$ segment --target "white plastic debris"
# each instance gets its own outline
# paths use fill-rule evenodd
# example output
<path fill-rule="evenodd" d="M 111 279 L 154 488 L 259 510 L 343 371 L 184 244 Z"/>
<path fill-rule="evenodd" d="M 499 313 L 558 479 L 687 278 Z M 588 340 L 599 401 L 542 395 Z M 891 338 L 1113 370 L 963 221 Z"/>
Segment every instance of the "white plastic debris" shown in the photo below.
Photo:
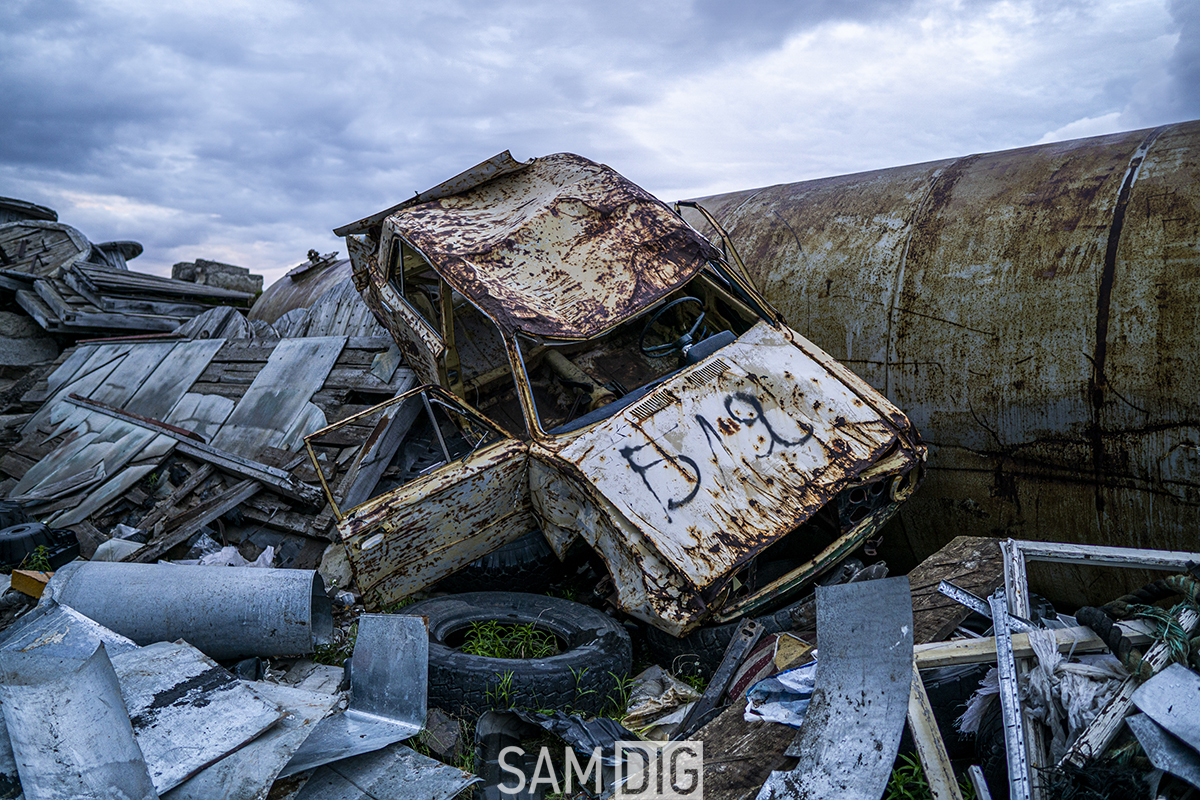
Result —
<path fill-rule="evenodd" d="M 747 692 L 747 703 L 744 715 L 745 721 L 772 721 L 798 728 L 803 720 L 812 696 L 815 685 L 817 664 L 815 660 L 804 665 L 767 678 L 753 685 Z"/>

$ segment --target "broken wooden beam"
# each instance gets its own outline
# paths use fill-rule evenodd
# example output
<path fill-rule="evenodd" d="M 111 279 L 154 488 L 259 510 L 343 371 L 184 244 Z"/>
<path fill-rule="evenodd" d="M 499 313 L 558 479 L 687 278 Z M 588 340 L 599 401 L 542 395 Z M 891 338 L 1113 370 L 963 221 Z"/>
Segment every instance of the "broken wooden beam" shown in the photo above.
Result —
<path fill-rule="evenodd" d="M 178 503 L 186 497 L 213 474 L 215 467 L 210 463 L 204 463 L 197 469 L 178 487 L 174 490 L 170 496 L 160 503 L 151 511 L 140 520 L 136 527 L 147 532 L 152 532 L 156 524 L 171 514 Z"/>
<path fill-rule="evenodd" d="M 914 658 L 919 669 L 928 669 L 969 664 L 995 663 L 996 657 L 996 648 L 994 636 L 975 639 L 963 639 L 946 642 L 937 642 L 914 646 Z M 1063 653 L 1088 654 L 1109 652 L 1109 648 L 1103 639 L 1086 627 L 1054 628 L 1057 648 Z M 1036 656 L 1027 634 L 1012 635 L 1013 652 L 1016 658 L 1028 658 Z M 1154 640 L 1140 627 L 1121 625 L 1123 633 L 1136 646 L 1142 646 Z"/>
<path fill-rule="evenodd" d="M 157 538 L 121 560 L 144 563 L 156 560 L 172 548 L 188 539 L 204 527 L 263 489 L 262 483 L 251 479 L 246 479 L 225 490 L 220 494 L 186 511 L 171 519 L 173 526 Z"/>

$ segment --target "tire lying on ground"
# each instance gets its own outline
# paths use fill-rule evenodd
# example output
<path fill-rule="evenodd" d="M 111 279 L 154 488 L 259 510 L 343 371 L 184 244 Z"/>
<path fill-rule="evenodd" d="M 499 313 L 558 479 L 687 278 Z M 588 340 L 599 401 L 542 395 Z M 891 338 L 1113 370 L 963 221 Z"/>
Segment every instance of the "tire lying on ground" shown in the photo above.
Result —
<path fill-rule="evenodd" d="M 449 712 L 475 717 L 487 709 L 513 707 L 572 710 L 594 714 L 620 698 L 618 690 L 631 668 L 631 643 L 624 628 L 605 614 L 584 605 L 541 595 L 505 592 L 475 592 L 440 597 L 418 602 L 404 609 L 405 614 L 425 616 L 430 626 L 428 703 Z M 558 655 L 528 660 L 503 659 L 464 653 L 458 648 L 470 624 L 492 621 L 512 625 L 529 624 L 556 637 L 562 650 Z"/>
<path fill-rule="evenodd" d="M 439 590 L 451 592 L 486 591 L 501 591 L 515 587 L 531 592 L 537 592 L 546 589 L 562 573 L 561 564 L 541 532 L 535 529 L 526 535 L 467 565 L 441 581 L 438 585 Z"/>

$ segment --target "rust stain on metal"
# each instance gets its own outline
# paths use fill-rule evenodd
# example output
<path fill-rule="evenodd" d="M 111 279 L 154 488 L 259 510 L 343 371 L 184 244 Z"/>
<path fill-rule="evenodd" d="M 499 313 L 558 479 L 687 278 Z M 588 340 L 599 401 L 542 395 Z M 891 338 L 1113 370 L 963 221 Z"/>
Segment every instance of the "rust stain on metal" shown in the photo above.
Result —
<path fill-rule="evenodd" d="M 650 194 L 608 169 L 571 153 L 540 157 L 524 170 L 500 177 L 466 192 L 406 208 L 389 217 L 387 222 L 434 266 L 453 288 L 472 301 L 504 329 L 563 338 L 586 338 L 609 327 L 676 289 L 720 253 Z"/>
<path fill-rule="evenodd" d="M 897 403 L 933 443 L 930 482 L 901 512 L 913 550 L 931 553 L 959 534 L 1059 539 L 1096 543 L 1188 549 L 1200 496 L 1200 345 L 1193 333 L 1200 323 L 1200 121 L 722 195 L 700 201 L 730 233 L 759 285 L 791 324 Z M 1079 580 L 1072 567 L 1054 567 L 1057 586 L 1084 586 L 1070 602 L 1102 602 L 1133 587 L 1115 579 L 1095 584 Z"/>

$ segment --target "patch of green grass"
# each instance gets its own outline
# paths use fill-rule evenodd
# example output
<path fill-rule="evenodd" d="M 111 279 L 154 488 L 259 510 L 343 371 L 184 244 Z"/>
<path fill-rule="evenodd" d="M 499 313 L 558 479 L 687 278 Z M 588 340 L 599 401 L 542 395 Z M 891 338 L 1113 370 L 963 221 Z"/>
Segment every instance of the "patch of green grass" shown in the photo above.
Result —
<path fill-rule="evenodd" d="M 561 653 L 554 635 L 538 629 L 531 624 L 511 624 L 494 621 L 471 623 L 460 651 L 465 653 L 496 658 L 522 660 L 548 657 Z"/>
<path fill-rule="evenodd" d="M 707 686 L 710 680 L 695 674 L 688 674 L 684 673 L 675 675 L 676 678 L 687 684 L 697 691 L 703 693 Z"/>
<path fill-rule="evenodd" d="M 340 642 L 336 641 L 316 647 L 312 660 L 316 663 L 337 666 L 342 666 L 345 660 L 352 655 L 357 636 L 357 621 L 350 626 Z"/>
<path fill-rule="evenodd" d="M 17 569 L 47 572 L 51 570 L 51 566 L 48 560 L 48 548 L 44 545 L 38 545 L 33 553 L 27 554 Z"/>
<path fill-rule="evenodd" d="M 488 700 L 494 707 L 504 709 L 513 707 L 512 692 L 512 683 L 514 674 L 511 670 L 502 674 L 496 673 L 497 683 L 486 690 L 486 696 Z"/>
<path fill-rule="evenodd" d="M 893 770 L 884 794 L 883 800 L 934 800 L 919 759 L 914 755 L 902 755 Z M 959 786 L 964 800 L 975 800 L 974 788 L 966 777 L 959 780 Z"/>

